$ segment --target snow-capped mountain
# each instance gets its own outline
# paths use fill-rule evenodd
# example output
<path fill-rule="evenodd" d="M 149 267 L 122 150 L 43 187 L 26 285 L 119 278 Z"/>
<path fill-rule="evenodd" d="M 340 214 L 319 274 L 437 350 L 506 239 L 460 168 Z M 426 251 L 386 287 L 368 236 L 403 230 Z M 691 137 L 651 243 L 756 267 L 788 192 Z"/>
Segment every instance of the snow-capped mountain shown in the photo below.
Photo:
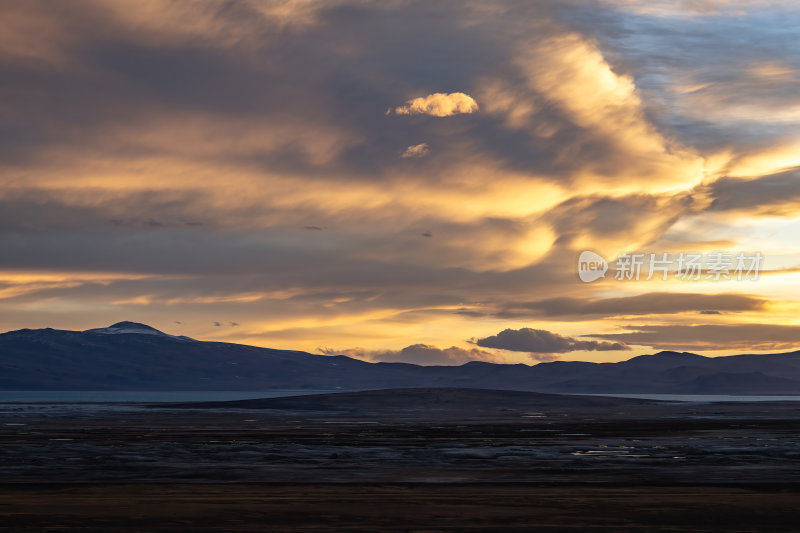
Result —
<path fill-rule="evenodd" d="M 105 328 L 97 328 L 86 330 L 83 333 L 106 334 L 131 334 L 154 335 L 168 337 L 185 340 L 194 340 L 185 336 L 176 336 L 167 334 L 147 325 L 135 322 L 123 321 L 114 324 Z"/>

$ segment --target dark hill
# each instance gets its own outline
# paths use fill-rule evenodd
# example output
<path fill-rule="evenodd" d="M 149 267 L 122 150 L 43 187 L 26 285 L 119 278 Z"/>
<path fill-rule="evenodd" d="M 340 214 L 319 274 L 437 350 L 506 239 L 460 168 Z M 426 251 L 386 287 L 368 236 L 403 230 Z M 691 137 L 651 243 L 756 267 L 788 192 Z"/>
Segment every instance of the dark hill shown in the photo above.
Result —
<path fill-rule="evenodd" d="M 417 413 L 434 411 L 441 412 L 456 412 L 464 414 L 492 411 L 520 411 L 559 407 L 590 407 L 611 408 L 623 406 L 652 404 L 659 403 L 654 401 L 594 396 L 565 395 L 506 390 L 466 389 L 462 388 L 409 388 L 325 394 L 246 400 L 215 402 L 198 402 L 175 404 L 159 404 L 164 408 L 204 408 L 265 409 L 328 411 L 350 411 L 384 413 L 389 412 L 402 412 Z"/>
<path fill-rule="evenodd" d="M 460 388 L 596 394 L 800 394 L 800 352 L 765 355 L 742 355 L 713 358 L 685 352 L 664 352 L 640 356 L 618 363 L 599 363 L 558 361 L 530 366 L 472 362 L 459 366 L 423 366 L 401 363 L 370 363 L 344 356 L 328 356 L 220 342 L 205 342 L 165 333 L 144 324 L 120 322 L 108 327 L 79 331 L 27 329 L 0 334 L 0 390 L 297 390 L 355 390 L 397 388 Z"/>

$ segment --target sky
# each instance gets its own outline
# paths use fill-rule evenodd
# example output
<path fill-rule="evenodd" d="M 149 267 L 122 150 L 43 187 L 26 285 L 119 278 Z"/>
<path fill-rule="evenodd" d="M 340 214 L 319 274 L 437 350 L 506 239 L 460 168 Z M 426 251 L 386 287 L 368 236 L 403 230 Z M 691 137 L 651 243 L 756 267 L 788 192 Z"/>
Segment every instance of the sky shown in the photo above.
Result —
<path fill-rule="evenodd" d="M 176 1 L 27 0 L 0 3 L 0 330 L 43 327 L 84 330 L 128 319 L 199 339 L 421 364 L 460 364 L 472 360 L 531 364 L 554 360 L 616 361 L 671 348 L 716 356 L 800 349 L 800 8 L 795 0 L 537 0 L 523 1 L 302 0 Z M 597 280 L 582 282 L 578 262 L 583 250 L 599 255 L 609 270 Z M 700 256 L 700 279 L 687 277 L 678 260 Z M 737 258 L 754 261 L 745 277 L 734 269 Z M 625 268 L 645 258 L 641 277 Z M 648 276 L 655 257 L 667 267 Z"/>

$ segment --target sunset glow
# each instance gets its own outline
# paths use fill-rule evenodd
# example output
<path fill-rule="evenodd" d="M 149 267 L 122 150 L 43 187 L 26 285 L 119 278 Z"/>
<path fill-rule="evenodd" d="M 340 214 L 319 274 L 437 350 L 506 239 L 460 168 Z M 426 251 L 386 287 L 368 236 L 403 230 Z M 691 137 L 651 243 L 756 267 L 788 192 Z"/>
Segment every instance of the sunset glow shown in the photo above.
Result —
<path fill-rule="evenodd" d="M 534 364 L 547 360 L 616 361 L 669 348 L 714 355 L 784 351 L 800 348 L 800 47 L 796 1 L 701 0 L 682 2 L 620 0 L 507 2 L 318 1 L 130 2 L 31 0 L 0 5 L 0 309 L 3 331 L 24 328 L 89 329 L 123 321 L 142 322 L 174 335 L 376 360 L 458 365 L 471 360 Z M 578 280 L 578 257 L 582 250 L 595 251 L 612 264 L 624 253 L 762 253 L 765 261 L 756 280 L 615 280 L 613 274 L 590 284 Z M 505 330 L 539 331 L 530 351 L 503 343 Z"/>

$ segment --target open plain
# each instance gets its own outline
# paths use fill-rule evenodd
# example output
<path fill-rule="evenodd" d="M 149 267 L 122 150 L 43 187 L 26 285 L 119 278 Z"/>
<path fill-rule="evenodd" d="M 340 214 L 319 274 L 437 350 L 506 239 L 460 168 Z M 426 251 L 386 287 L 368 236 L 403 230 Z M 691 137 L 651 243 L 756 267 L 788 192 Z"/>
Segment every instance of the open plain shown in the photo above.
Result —
<path fill-rule="evenodd" d="M 0 522 L 9 531 L 134 531 L 223 529 L 233 531 L 493 531 L 502 523 L 505 530 L 578 531 L 593 523 L 593 531 L 796 531 L 800 488 L 800 404 L 791 402 L 720 403 L 671 403 L 639 400 L 461 389 L 408 389 L 199 404 L 3 404 L 0 413 Z"/>

